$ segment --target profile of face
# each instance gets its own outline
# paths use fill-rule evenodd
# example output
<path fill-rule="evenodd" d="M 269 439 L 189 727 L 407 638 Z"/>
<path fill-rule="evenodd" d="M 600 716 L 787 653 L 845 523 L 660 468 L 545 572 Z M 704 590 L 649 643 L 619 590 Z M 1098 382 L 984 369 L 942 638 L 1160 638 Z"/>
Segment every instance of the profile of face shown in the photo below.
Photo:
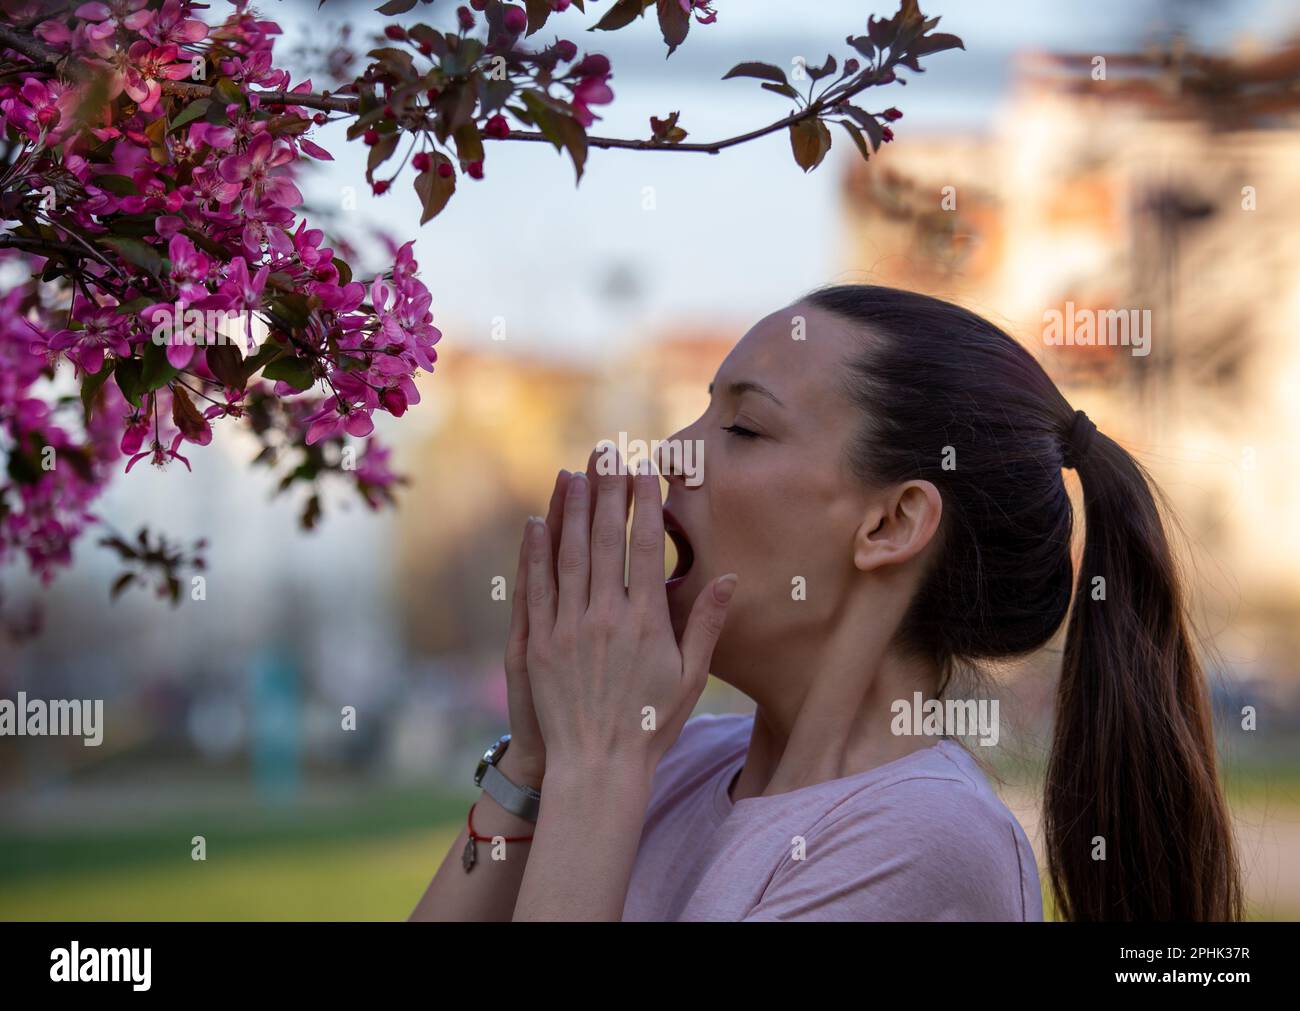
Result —
<path fill-rule="evenodd" d="M 749 330 L 722 362 L 711 386 L 708 407 L 695 422 L 673 434 L 669 441 L 697 439 L 702 446 L 702 479 L 696 484 L 663 470 L 669 485 L 664 523 L 678 551 L 679 562 L 667 586 L 674 631 L 680 636 L 693 602 L 712 577 L 735 571 L 740 582 L 712 662 L 715 675 L 747 691 L 746 672 L 761 668 L 760 658 L 797 653 L 799 643 L 822 640 L 845 619 L 862 617 L 865 593 L 883 598 L 866 608 L 886 620 L 901 617 L 901 600 L 888 607 L 884 598 L 913 592 L 921 557 L 937 526 L 941 509 L 938 494 L 929 482 L 908 482 L 900 487 L 871 489 L 854 473 L 848 447 L 863 423 L 863 414 L 842 386 L 847 361 L 860 352 L 864 336 L 843 319 L 800 301 L 764 317 Z"/>

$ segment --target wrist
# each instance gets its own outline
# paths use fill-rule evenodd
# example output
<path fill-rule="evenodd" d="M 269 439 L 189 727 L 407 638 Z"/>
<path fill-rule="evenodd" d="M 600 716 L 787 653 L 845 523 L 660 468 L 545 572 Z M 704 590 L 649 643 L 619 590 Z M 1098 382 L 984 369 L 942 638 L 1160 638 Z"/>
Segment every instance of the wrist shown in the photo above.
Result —
<path fill-rule="evenodd" d="M 517 753 L 512 743 L 496 763 L 498 770 L 513 783 L 540 791 L 542 786 L 544 765 L 544 758 L 540 762 L 527 754 Z"/>
<path fill-rule="evenodd" d="M 602 790 L 607 788 L 620 793 L 643 791 L 648 793 L 654 770 L 648 756 L 637 753 L 563 753 L 550 755 L 547 768 L 547 789 L 550 793 L 573 790 Z"/>

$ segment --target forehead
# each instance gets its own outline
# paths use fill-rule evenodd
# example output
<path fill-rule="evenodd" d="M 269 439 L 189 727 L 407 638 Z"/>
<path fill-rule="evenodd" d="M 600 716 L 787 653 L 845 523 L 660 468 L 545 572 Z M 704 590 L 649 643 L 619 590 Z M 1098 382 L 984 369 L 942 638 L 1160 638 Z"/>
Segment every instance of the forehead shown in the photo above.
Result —
<path fill-rule="evenodd" d="M 787 405 L 793 402 L 812 402 L 825 396 L 828 390 L 838 387 L 846 361 L 859 350 L 863 337 L 841 318 L 804 303 L 795 303 L 769 314 L 757 322 L 734 347 L 718 369 L 714 384 L 720 390 L 735 381 L 754 381 L 768 388 Z"/>

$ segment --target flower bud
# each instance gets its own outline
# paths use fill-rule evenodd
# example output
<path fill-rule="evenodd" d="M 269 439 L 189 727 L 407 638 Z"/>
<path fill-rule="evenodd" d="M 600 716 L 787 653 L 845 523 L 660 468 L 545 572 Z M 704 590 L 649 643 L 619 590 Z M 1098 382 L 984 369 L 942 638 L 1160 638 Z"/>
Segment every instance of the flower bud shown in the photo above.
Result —
<path fill-rule="evenodd" d="M 527 28 L 527 16 L 523 8 L 511 5 L 505 7 L 503 23 L 507 31 L 513 34 L 519 34 Z"/>
<path fill-rule="evenodd" d="M 425 151 L 421 151 L 414 155 L 412 159 L 412 165 L 418 171 L 423 172 L 428 170 L 432 163 L 431 155 Z"/>

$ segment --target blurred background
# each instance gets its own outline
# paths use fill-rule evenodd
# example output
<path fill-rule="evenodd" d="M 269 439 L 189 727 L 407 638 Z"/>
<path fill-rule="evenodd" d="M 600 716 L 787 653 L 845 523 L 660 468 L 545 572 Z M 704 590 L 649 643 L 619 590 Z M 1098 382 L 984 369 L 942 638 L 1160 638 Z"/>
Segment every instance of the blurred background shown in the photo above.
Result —
<path fill-rule="evenodd" d="M 420 406 L 380 431 L 408 479 L 396 511 L 373 513 L 357 499 L 327 500 L 315 531 L 298 529 L 302 506 L 247 465 L 256 450 L 227 429 L 190 457 L 195 472 L 139 468 L 113 486 L 99 511 L 126 534 L 145 524 L 180 539 L 209 538 L 206 598 L 172 608 L 137 592 L 109 601 L 116 561 L 86 538 L 73 568 L 46 590 L 5 571 L 0 697 L 103 698 L 107 731 L 97 749 L 72 738 L 0 738 L 0 919 L 393 919 L 406 917 L 464 819 L 475 758 L 506 727 L 502 653 L 509 601 L 493 599 L 494 579 L 512 580 L 524 517 L 543 511 L 558 467 L 579 468 L 598 439 L 663 437 L 698 416 L 715 368 L 751 324 L 820 283 L 859 281 L 905 286 L 958 301 L 1005 327 L 1039 355 L 1072 401 L 1147 463 L 1183 523 L 1189 576 L 1219 719 L 1220 747 L 1255 919 L 1300 919 L 1300 467 L 1300 91 L 1300 17 L 1289 2 L 1091 2 L 1087 4 L 930 0 L 923 8 L 966 43 L 864 104 L 902 108 L 895 139 L 865 165 L 840 130 L 825 164 L 805 177 L 783 133 L 715 155 L 593 150 L 579 188 L 569 163 L 544 144 L 492 145 L 481 183 L 464 177 L 448 209 L 422 229 L 407 179 L 379 199 L 364 184 L 364 149 L 330 125 L 315 138 L 337 158 L 302 181 L 311 211 L 384 262 L 375 229 L 415 246 L 443 339 Z M 650 117 L 678 110 L 693 142 L 733 135 L 785 116 L 784 100 L 722 74 L 740 60 L 818 64 L 893 5 L 717 0 L 718 24 L 694 29 L 669 61 L 651 20 L 614 34 L 586 34 L 576 8 L 545 30 L 611 56 L 615 98 L 592 133 L 643 138 Z M 1037 806 L 1059 650 L 999 673 L 1004 744 L 989 764 L 1042 856 Z M 255 7 L 284 26 L 281 63 L 316 82 L 344 24 L 358 42 L 385 22 L 362 5 L 263 3 Z M 1078 308 L 1151 308 L 1151 354 L 1137 358 L 1128 348 L 1044 346 L 1043 312 Z M 712 681 L 700 709 L 747 712 L 745 699 Z M 455 5 L 440 2 L 414 13 L 447 26 Z M 206 840 L 206 861 L 190 859 L 194 836 Z M 1242 707 L 1258 712 L 1256 729 L 1242 730 Z"/>

